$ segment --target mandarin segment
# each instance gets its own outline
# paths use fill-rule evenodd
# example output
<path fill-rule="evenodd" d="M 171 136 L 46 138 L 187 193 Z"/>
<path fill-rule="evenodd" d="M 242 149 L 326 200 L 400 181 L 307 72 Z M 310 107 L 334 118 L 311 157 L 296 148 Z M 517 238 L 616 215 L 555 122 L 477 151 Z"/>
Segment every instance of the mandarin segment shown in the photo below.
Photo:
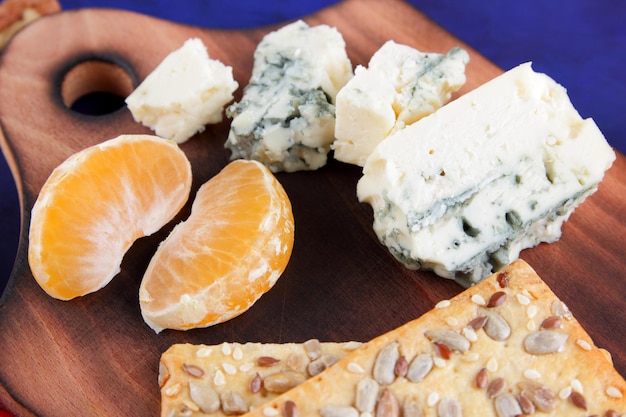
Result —
<path fill-rule="evenodd" d="M 285 269 L 290 258 L 294 241 L 294 220 L 289 198 L 276 177 L 263 165 L 257 161 L 237 160 L 230 163 L 219 173 L 200 187 L 195 198 L 189 218 L 175 227 L 165 241 L 159 246 L 146 271 L 141 284 L 139 295 L 142 314 L 145 321 L 157 333 L 166 328 L 182 330 L 209 326 L 226 321 L 246 311 L 266 292 L 274 285 Z"/>
<path fill-rule="evenodd" d="M 181 149 L 172 141 L 149 135 L 123 135 L 77 152 L 55 168 L 43 186 L 31 212 L 28 255 L 29 264 L 34 277 L 40 286 L 52 297 L 67 300 L 96 291 L 104 286 L 119 272 L 123 256 L 135 240 L 158 231 L 178 213 L 188 199 L 192 181 L 191 164 Z"/>

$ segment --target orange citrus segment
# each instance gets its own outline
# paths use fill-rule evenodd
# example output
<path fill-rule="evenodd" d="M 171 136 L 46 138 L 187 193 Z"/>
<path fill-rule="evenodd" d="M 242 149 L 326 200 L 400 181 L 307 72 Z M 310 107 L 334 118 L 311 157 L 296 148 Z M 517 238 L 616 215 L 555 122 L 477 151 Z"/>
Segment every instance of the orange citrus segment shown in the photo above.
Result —
<path fill-rule="evenodd" d="M 165 328 L 181 330 L 208 326 L 223 322 L 244 312 L 274 285 L 288 263 L 294 243 L 294 221 L 290 202 L 282 186 L 268 168 L 255 161 L 237 160 L 230 163 L 218 174 L 203 185 L 197 192 L 189 218 L 176 226 L 166 240 L 159 246 L 146 271 L 141 284 L 139 296 L 142 315 L 147 324 L 158 333 Z"/>
<path fill-rule="evenodd" d="M 28 257 L 30 268 L 39 285 L 52 297 L 67 300 L 96 291 L 108 283 L 119 271 L 123 256 L 135 240 L 158 231 L 178 213 L 188 199 L 192 180 L 191 166 L 186 156 L 175 142 L 149 135 L 123 135 L 85 149 L 71 156 L 54 170 L 42 188 L 31 212 Z"/>

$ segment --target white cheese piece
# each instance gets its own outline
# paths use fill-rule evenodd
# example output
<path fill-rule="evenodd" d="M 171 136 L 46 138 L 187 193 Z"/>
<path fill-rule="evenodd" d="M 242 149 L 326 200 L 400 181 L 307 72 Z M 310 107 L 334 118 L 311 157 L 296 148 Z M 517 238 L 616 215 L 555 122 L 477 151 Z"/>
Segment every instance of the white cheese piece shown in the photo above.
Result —
<path fill-rule="evenodd" d="M 231 150 L 232 159 L 255 159 L 265 164 L 274 172 L 283 171 L 315 170 L 325 165 L 330 146 L 334 138 L 335 111 L 334 100 L 338 92 L 352 76 L 352 66 L 345 49 L 345 43 L 341 34 L 334 28 L 324 25 L 309 27 L 304 21 L 297 21 L 266 35 L 255 50 L 253 70 L 249 84 L 245 88 L 241 101 L 228 107 L 225 114 L 233 119 L 225 147 Z"/>
<path fill-rule="evenodd" d="M 206 124 L 218 123 L 222 120 L 224 107 L 233 99 L 233 93 L 238 87 L 238 83 L 233 79 L 232 68 L 209 56 L 205 46 L 199 38 L 187 39 L 181 48 L 170 53 L 125 100 L 135 120 L 150 128 L 159 136 L 173 140 L 179 143 L 185 142 L 195 134 L 204 131 Z"/>
<path fill-rule="evenodd" d="M 355 75 L 337 95 L 336 108 L 335 140 L 332 146 L 334 150 L 334 158 L 340 161 L 362 166 L 374 147 L 392 133 L 413 123 L 449 102 L 453 93 L 459 90 L 466 83 L 465 68 L 470 59 L 468 53 L 460 48 L 452 48 L 447 54 L 425 53 L 408 46 L 388 41 L 372 56 L 367 68 L 358 65 L 355 71 Z"/>
<path fill-rule="evenodd" d="M 442 277 L 454 279 L 469 286 L 517 258 L 521 250 L 543 242 L 553 242 L 560 237 L 562 224 L 582 201 L 596 190 L 606 171 L 615 159 L 615 154 L 592 119 L 583 120 L 570 101 L 564 88 L 546 75 L 534 72 L 528 62 L 503 74 L 381 142 L 367 160 L 356 190 L 359 200 L 373 206 L 374 229 L 381 242 L 408 268 L 432 270 Z"/>

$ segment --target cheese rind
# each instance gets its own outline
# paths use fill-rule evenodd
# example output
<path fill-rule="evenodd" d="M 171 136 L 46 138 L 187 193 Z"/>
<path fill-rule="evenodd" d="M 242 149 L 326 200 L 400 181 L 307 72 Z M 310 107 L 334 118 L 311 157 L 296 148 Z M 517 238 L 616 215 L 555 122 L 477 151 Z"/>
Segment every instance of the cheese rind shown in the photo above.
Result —
<path fill-rule="evenodd" d="M 232 120 L 228 138 L 224 146 L 231 150 L 231 159 L 255 159 L 267 165 L 273 172 L 284 171 L 315 170 L 325 165 L 331 144 L 334 139 L 335 111 L 334 101 L 338 91 L 352 76 L 352 66 L 345 49 L 345 43 L 341 34 L 334 28 L 324 25 L 309 27 L 304 21 L 297 21 L 266 35 L 255 50 L 253 70 L 249 84 L 244 89 L 242 100 L 227 107 L 226 113 Z"/>
<path fill-rule="evenodd" d="M 615 158 L 615 154 L 592 119 L 583 120 L 571 103 L 564 88 L 544 74 L 535 73 L 529 63 L 514 68 L 383 141 L 369 157 L 357 186 L 358 199 L 373 206 L 374 229 L 381 242 L 408 268 L 432 270 L 442 277 L 455 279 L 467 287 L 517 258 L 521 250 L 543 242 L 553 242 L 560 237 L 562 224 L 579 204 L 595 190 Z"/>
<path fill-rule="evenodd" d="M 367 67 L 357 66 L 354 77 L 339 91 L 336 101 L 335 141 L 333 142 L 334 156 L 337 160 L 362 166 L 374 147 L 392 133 L 413 123 L 444 105 L 451 99 L 452 94 L 460 89 L 466 82 L 465 67 L 469 60 L 468 52 L 460 48 L 453 48 L 446 54 L 421 52 L 409 46 L 388 41 L 372 56 Z"/>
<path fill-rule="evenodd" d="M 199 38 L 191 38 L 186 41 L 182 47 L 170 53 L 125 100 L 135 120 L 150 128 L 159 136 L 183 143 L 197 133 L 204 131 L 206 125 L 221 122 L 224 108 L 233 98 L 233 93 L 238 87 L 238 83 L 234 80 L 231 67 L 225 65 L 219 61 L 210 58 L 205 46 Z"/>

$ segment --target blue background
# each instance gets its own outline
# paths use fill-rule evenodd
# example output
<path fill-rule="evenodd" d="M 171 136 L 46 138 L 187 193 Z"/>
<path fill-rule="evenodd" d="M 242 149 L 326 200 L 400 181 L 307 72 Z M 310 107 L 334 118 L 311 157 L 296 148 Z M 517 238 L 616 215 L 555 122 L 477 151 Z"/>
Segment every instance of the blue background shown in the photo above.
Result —
<path fill-rule="evenodd" d="M 593 117 L 609 141 L 621 154 L 626 152 L 626 0 L 538 0 L 516 1 L 494 0 L 408 0 L 419 10 L 502 68 L 507 69 L 526 61 L 533 61 L 534 70 L 545 72 L 567 88 L 572 101 L 583 117 Z M 64 10 L 83 7 L 112 7 L 132 10 L 182 23 L 214 28 L 247 28 L 282 22 L 307 15 L 319 9 L 337 3 L 331 0 L 310 1 L 298 0 L 265 1 L 261 0 L 156 1 L 140 0 L 60 0 Z M 0 158 L 0 292 L 11 272 L 19 234 L 19 206 L 14 182 L 4 158 Z"/>

